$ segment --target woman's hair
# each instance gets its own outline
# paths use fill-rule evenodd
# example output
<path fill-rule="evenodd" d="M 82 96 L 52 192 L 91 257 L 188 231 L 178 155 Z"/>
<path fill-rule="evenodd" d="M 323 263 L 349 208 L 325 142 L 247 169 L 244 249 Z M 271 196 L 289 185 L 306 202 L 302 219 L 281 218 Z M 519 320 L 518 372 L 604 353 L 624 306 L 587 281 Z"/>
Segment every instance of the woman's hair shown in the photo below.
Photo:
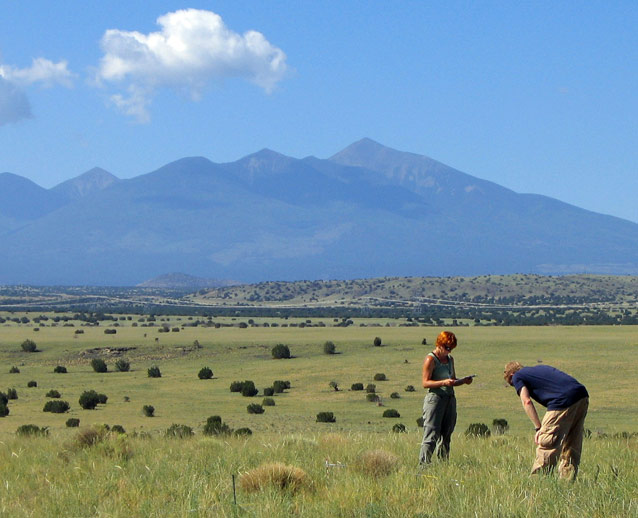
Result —
<path fill-rule="evenodd" d="M 442 331 L 438 336 L 436 340 L 436 347 L 442 348 L 446 346 L 451 347 L 456 347 L 457 343 L 456 337 L 453 332 L 446 331 Z"/>
<path fill-rule="evenodd" d="M 510 361 L 505 365 L 504 374 L 504 378 L 505 380 L 509 380 L 513 375 L 521 369 L 523 368 L 523 365 L 518 362 L 514 361 Z"/>

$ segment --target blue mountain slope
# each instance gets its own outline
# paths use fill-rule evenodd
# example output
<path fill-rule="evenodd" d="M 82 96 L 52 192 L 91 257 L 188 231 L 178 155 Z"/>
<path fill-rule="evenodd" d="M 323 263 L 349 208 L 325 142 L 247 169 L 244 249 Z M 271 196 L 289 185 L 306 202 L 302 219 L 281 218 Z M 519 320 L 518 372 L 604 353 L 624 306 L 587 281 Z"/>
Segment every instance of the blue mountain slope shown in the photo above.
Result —
<path fill-rule="evenodd" d="M 10 173 L 0 173 L 0 216 L 20 221 L 27 220 L 33 220 L 63 205 L 65 202 L 64 198 L 55 193 L 41 187 L 29 180 L 20 176 Z"/>
<path fill-rule="evenodd" d="M 405 275 L 472 275 L 490 273 L 558 273 L 571 272 L 638 273 L 638 224 L 590 212 L 543 196 L 521 194 L 451 169 L 426 157 L 392 150 L 365 139 L 327 160 L 310 157 L 300 161 L 266 149 L 232 163 L 216 164 L 202 157 L 184 158 L 150 173 L 94 190 L 55 209 L 23 222 L 23 226 L 0 236 L 0 283 L 131 285 L 175 270 L 201 277 L 244 281 L 342 278 Z M 14 192 L 17 201 L 22 191 Z"/>

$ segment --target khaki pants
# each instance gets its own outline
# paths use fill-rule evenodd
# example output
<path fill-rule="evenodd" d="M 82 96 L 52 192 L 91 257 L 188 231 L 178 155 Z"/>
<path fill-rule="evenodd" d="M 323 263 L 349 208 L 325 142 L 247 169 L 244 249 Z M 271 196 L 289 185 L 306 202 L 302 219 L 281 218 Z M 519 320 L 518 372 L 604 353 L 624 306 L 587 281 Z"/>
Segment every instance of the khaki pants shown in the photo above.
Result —
<path fill-rule="evenodd" d="M 581 456 L 584 431 L 584 421 L 587 413 L 589 398 L 585 397 L 566 409 L 547 411 L 543 419 L 538 437 L 539 444 L 536 451 L 536 458 L 532 468 L 532 473 L 553 471 L 560 457 L 560 462 L 558 470 L 561 478 L 574 479 L 577 474 Z"/>
<path fill-rule="evenodd" d="M 441 395 L 430 391 L 425 397 L 423 407 L 424 432 L 419 457 L 420 465 L 430 464 L 432 455 L 438 445 L 437 456 L 444 460 L 449 457 L 451 436 L 455 428 L 457 416 L 456 405 L 456 400 L 454 394 L 446 395 Z"/>

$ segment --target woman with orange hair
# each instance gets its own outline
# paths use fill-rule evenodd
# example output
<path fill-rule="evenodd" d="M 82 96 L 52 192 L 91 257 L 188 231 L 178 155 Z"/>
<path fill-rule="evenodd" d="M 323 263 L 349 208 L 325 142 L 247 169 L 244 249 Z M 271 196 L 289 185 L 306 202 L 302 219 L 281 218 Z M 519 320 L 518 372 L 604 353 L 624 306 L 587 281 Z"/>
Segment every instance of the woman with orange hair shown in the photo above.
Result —
<path fill-rule="evenodd" d="M 423 408 L 423 423 L 424 431 L 420 454 L 420 464 L 425 465 L 429 463 L 436 448 L 439 457 L 446 460 L 449 456 L 451 435 L 455 427 L 457 415 L 456 410 L 456 401 L 454 393 L 454 386 L 472 383 L 472 376 L 457 379 L 453 359 L 450 354 L 457 344 L 456 336 L 452 332 L 444 331 L 437 336 L 435 349 L 427 355 L 424 361 L 422 373 L 422 386 L 429 390 L 424 399 Z"/>

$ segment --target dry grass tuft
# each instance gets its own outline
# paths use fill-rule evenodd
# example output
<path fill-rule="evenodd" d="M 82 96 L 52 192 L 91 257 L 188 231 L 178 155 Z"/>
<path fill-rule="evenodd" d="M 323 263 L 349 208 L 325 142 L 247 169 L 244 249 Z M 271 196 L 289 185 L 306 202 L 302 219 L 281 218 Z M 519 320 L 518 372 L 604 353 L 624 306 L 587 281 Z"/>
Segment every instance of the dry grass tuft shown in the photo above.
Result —
<path fill-rule="evenodd" d="M 272 487 L 293 492 L 300 490 L 311 488 L 311 481 L 305 471 L 297 467 L 277 462 L 272 462 L 263 464 L 252 470 L 242 474 L 239 480 L 239 484 L 242 489 L 249 492 L 261 490 L 267 487 Z"/>
<path fill-rule="evenodd" d="M 348 437 L 341 434 L 332 433 L 328 433 L 320 436 L 319 441 L 322 447 L 326 447 L 331 448 L 347 446 L 351 442 Z"/>
<path fill-rule="evenodd" d="M 397 456 L 392 453 L 382 450 L 372 450 L 361 453 L 354 466 L 362 473 L 376 477 L 384 476 L 388 475 L 397 469 L 399 460 Z"/>

